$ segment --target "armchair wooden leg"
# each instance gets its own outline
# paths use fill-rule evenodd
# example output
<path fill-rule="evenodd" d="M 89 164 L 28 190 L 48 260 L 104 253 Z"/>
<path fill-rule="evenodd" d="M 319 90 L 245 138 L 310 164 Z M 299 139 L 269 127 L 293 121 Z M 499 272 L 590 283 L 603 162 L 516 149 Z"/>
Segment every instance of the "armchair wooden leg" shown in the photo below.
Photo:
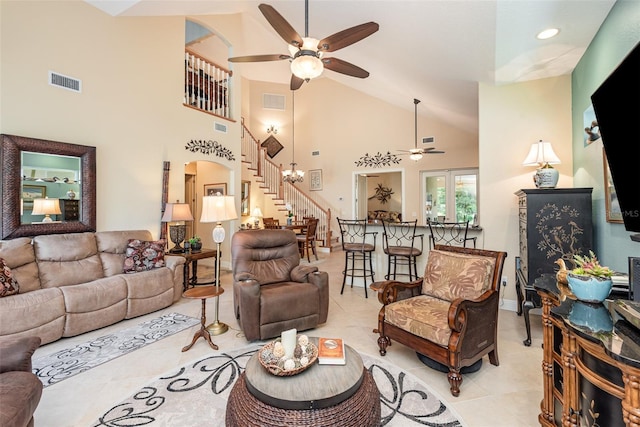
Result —
<path fill-rule="evenodd" d="M 450 369 L 447 377 L 450 384 L 450 389 L 451 393 L 454 397 L 458 397 L 460 393 L 460 386 L 463 380 L 459 370 Z"/>

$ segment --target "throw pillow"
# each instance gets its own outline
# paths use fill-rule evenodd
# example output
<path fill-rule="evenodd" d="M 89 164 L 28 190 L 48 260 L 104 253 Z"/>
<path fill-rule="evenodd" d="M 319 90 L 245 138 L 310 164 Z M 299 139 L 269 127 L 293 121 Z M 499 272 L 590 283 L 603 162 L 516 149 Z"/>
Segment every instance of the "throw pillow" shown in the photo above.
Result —
<path fill-rule="evenodd" d="M 0 258 L 0 297 L 3 297 L 19 293 L 19 285 L 17 281 L 13 278 L 11 270 L 3 258 Z"/>
<path fill-rule="evenodd" d="M 166 244 L 166 240 L 162 239 L 157 241 L 144 241 L 137 239 L 130 239 L 125 252 L 124 273 L 133 273 L 145 271 L 165 266 L 164 256 L 164 252 Z"/>

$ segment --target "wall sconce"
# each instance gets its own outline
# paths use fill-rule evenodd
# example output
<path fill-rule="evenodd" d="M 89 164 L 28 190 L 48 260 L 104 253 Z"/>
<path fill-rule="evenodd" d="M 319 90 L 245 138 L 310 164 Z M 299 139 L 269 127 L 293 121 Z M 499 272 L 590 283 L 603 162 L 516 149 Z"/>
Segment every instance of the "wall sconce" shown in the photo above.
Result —
<path fill-rule="evenodd" d="M 524 166 L 538 166 L 533 179 L 537 188 L 555 188 L 557 184 L 559 176 L 559 172 L 550 165 L 553 164 L 561 164 L 560 160 L 554 152 L 550 142 L 546 142 L 541 140 L 532 145 L 528 154 L 523 163 Z"/>
<path fill-rule="evenodd" d="M 274 133 L 272 134 L 277 134 L 278 132 L 278 128 L 273 124 L 271 124 L 266 130 L 267 133 L 269 134 Z"/>

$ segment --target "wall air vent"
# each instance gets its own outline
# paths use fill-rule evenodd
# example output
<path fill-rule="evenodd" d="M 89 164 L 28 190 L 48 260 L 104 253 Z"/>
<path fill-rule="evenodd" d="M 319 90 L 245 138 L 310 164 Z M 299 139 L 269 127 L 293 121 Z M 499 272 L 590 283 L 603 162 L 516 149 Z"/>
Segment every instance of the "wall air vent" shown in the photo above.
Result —
<path fill-rule="evenodd" d="M 431 136 L 427 137 L 423 137 L 422 139 L 422 143 L 424 144 L 433 143 L 435 142 L 435 137 Z"/>
<path fill-rule="evenodd" d="M 50 85 L 59 87 L 79 93 L 81 93 L 82 89 L 82 84 L 81 80 L 72 77 L 66 76 L 49 70 L 49 83 Z"/>
<path fill-rule="evenodd" d="M 227 131 L 227 125 L 222 123 L 216 122 L 214 122 L 214 130 L 218 132 L 225 133 L 226 135 Z"/>
<path fill-rule="evenodd" d="M 269 94 L 264 93 L 263 96 L 263 108 L 268 109 L 284 111 L 285 109 L 285 95 Z"/>
<path fill-rule="evenodd" d="M 318 150 L 314 151 L 312 151 L 312 156 L 318 156 L 320 155 L 320 151 Z"/>

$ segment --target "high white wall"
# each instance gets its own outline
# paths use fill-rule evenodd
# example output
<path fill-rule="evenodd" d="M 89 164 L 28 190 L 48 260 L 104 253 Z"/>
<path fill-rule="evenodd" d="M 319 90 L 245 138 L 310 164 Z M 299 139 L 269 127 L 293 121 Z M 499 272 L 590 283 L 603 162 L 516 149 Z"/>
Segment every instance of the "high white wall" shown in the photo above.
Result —
<path fill-rule="evenodd" d="M 560 77 L 502 86 L 480 85 L 480 96 L 480 215 L 484 236 L 484 248 L 508 251 L 503 274 L 508 277 L 508 285 L 503 295 L 506 308 L 515 309 L 515 257 L 519 254 L 518 215 L 517 190 L 524 188 L 535 188 L 532 179 L 535 168 L 521 166 L 532 144 L 540 139 L 551 142 L 554 150 L 562 163 L 554 166 L 560 173 L 558 187 L 573 187 L 571 116 L 571 84 L 569 75 Z"/>

